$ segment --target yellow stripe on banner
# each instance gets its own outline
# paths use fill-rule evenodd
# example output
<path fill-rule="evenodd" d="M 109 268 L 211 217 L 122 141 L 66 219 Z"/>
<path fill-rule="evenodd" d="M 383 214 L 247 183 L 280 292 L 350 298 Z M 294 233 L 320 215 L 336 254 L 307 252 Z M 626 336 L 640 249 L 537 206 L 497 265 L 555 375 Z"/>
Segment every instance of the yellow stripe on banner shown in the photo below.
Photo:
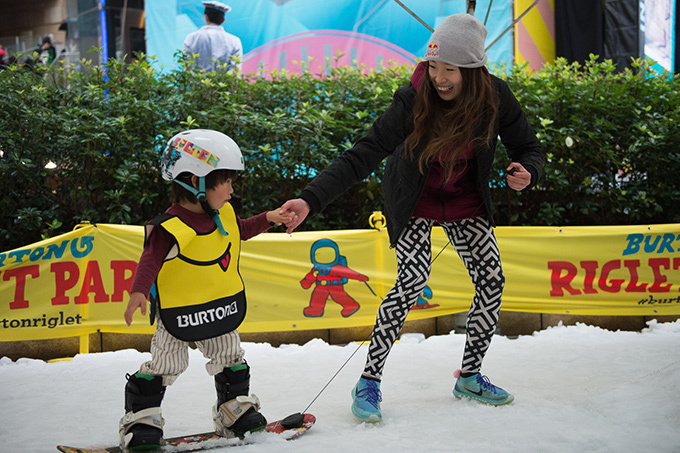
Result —
<path fill-rule="evenodd" d="M 584 315 L 628 315 L 635 316 L 680 315 L 680 224 L 586 227 L 499 227 L 495 229 L 506 279 L 502 310 L 511 311 Z M 126 326 L 123 317 L 144 240 L 144 227 L 99 224 L 85 226 L 69 233 L 0 254 L 0 342 L 81 336 L 81 352 L 88 351 L 90 333 L 153 333 L 148 317 L 136 312 L 132 326 Z M 239 330 L 243 332 L 287 331 L 372 326 L 379 306 L 396 277 L 396 260 L 385 229 L 283 233 L 265 233 L 243 243 L 239 269 L 245 284 L 248 307 L 247 316 Z M 475 291 L 465 268 L 440 227 L 435 227 L 431 233 L 433 256 L 444 250 L 433 265 L 429 281 L 410 312 L 408 320 L 424 319 L 468 310 Z M 202 284 L 220 285 L 225 283 L 216 279 Z"/>

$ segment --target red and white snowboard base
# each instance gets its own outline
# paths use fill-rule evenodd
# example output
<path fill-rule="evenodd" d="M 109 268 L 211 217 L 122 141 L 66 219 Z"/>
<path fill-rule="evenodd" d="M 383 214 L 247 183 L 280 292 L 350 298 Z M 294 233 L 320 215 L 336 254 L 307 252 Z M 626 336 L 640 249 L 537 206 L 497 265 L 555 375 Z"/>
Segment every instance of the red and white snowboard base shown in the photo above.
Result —
<path fill-rule="evenodd" d="M 163 445 L 160 449 L 154 450 L 144 450 L 145 453 L 158 452 L 166 453 L 175 452 L 197 452 L 211 449 L 228 447 L 233 446 L 240 446 L 257 442 L 257 433 L 244 439 L 236 438 L 223 438 L 212 432 L 197 434 L 164 439 Z M 300 426 L 292 427 L 286 427 L 284 422 L 289 418 L 276 421 L 268 424 L 265 429 L 266 432 L 273 433 L 282 437 L 289 441 L 300 436 L 313 426 L 316 420 L 313 414 L 303 414 L 302 422 Z M 99 448 L 82 448 L 59 445 L 56 449 L 63 453 L 123 453 L 124 450 L 117 446 Z"/>

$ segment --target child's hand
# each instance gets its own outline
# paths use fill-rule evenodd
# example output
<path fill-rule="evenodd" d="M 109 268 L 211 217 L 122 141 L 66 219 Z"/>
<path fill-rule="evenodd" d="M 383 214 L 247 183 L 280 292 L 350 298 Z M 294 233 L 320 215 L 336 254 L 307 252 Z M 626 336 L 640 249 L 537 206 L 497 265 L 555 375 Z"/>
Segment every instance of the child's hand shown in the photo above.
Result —
<path fill-rule="evenodd" d="M 139 292 L 132 292 L 126 309 L 124 315 L 125 320 L 128 326 L 131 325 L 134 312 L 140 307 L 142 315 L 146 315 L 147 298 L 143 293 Z"/>
<path fill-rule="evenodd" d="M 293 218 L 294 214 L 290 211 L 283 211 L 282 212 L 280 208 L 273 211 L 267 211 L 266 217 L 268 221 L 277 224 L 275 225 L 288 224 Z"/>

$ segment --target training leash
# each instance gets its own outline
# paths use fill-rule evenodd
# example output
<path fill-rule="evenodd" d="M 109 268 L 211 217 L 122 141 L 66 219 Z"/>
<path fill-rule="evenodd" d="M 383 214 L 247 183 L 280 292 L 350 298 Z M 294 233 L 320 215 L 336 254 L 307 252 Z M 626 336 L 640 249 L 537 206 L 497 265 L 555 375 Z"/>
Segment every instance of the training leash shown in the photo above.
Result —
<path fill-rule="evenodd" d="M 360 341 L 356 348 L 340 367 L 317 394 L 308 405 L 302 413 L 305 414 L 314 403 L 328 387 L 337 376 L 344 368 L 356 354 L 364 343 L 370 340 L 372 334 L 372 330 L 367 337 Z M 432 260 L 429 266 L 427 276 L 431 270 L 434 263 L 437 259 L 444 251 L 450 243 L 447 239 L 447 242 Z M 367 284 L 368 287 L 374 295 L 384 301 L 384 298 L 380 298 Z M 420 278 L 421 278 L 426 274 L 421 274 Z"/>

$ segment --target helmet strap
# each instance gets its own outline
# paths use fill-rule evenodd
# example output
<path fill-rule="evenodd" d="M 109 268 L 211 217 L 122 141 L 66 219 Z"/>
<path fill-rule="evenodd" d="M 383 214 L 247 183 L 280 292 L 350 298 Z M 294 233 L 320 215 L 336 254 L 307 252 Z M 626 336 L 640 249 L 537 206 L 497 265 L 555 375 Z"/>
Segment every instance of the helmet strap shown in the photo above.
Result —
<path fill-rule="evenodd" d="M 205 190 L 205 177 L 198 177 L 199 183 L 199 188 L 197 189 L 190 185 L 176 179 L 174 181 L 188 190 L 195 195 L 205 213 L 212 216 L 220 232 L 224 236 L 228 236 L 229 234 L 224 228 L 219 215 L 219 211 L 211 207 L 207 201 Z"/>

